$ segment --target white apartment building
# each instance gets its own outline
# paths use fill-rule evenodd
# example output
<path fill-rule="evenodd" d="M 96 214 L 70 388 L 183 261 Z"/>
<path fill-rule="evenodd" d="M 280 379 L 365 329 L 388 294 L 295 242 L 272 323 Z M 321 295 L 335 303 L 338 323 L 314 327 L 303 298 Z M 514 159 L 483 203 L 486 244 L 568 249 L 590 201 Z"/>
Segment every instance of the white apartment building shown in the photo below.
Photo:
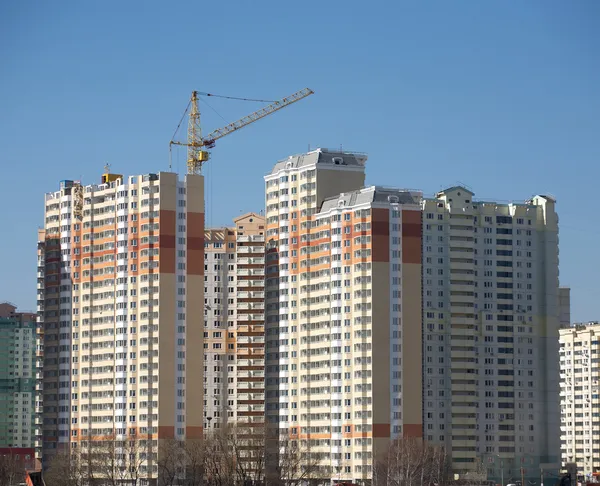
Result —
<path fill-rule="evenodd" d="M 139 440 L 144 460 L 140 472 L 144 482 L 156 481 L 159 439 L 198 439 L 202 437 L 202 372 L 204 266 L 204 184 L 202 176 L 188 175 L 181 181 L 174 172 L 125 177 L 115 174 L 104 174 L 101 184 L 84 186 L 77 182 L 63 180 L 58 191 L 47 193 L 45 199 L 45 231 L 39 244 L 40 259 L 41 305 L 44 330 L 44 377 L 43 450 L 45 461 L 58 451 L 85 447 L 93 441 L 129 438 Z"/>
<path fill-rule="evenodd" d="M 266 177 L 266 340 L 266 420 L 284 437 L 293 441 L 312 477 L 344 481 L 370 481 L 375 456 L 396 436 L 420 436 L 422 432 L 421 372 L 404 373 L 401 362 L 421 363 L 421 196 L 420 192 L 376 187 L 363 188 L 366 155 L 319 149 L 277 163 Z"/>
<path fill-rule="evenodd" d="M 519 467 L 525 467 L 525 478 L 539 481 L 541 466 L 559 463 L 559 452 L 558 337 L 561 314 L 568 314 L 568 299 L 559 299 L 558 260 L 558 217 L 555 211 L 555 200 L 549 196 L 536 196 L 523 203 L 506 203 L 473 200 L 474 193 L 463 187 L 451 187 L 423 201 L 423 271 L 424 439 L 445 445 L 452 456 L 453 471 L 463 474 L 480 470 L 483 464 L 489 478 L 499 482 L 502 473 L 506 483 L 520 479 Z"/>
<path fill-rule="evenodd" d="M 561 429 L 561 458 L 563 467 L 573 463 L 577 465 L 578 474 L 583 475 L 586 481 L 596 481 L 600 471 L 600 322 L 590 322 L 564 326 L 560 331 L 560 379 Z"/>

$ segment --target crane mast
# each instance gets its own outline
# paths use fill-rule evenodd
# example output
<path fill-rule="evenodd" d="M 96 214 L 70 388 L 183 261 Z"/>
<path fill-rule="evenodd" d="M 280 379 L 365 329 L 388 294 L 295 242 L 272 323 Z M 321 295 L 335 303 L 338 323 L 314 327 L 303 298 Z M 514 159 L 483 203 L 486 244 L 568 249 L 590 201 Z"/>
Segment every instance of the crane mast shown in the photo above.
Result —
<path fill-rule="evenodd" d="M 191 106 L 188 125 L 188 144 L 187 165 L 188 173 L 192 174 L 199 173 L 201 165 L 203 162 L 208 160 L 208 154 L 202 150 L 202 140 L 200 118 L 200 112 L 198 108 L 198 92 L 193 90 L 191 98 Z"/>
<path fill-rule="evenodd" d="M 208 150 L 213 148 L 217 140 L 238 130 L 298 101 L 315 93 L 307 87 L 301 90 L 287 97 L 275 102 L 240 119 L 223 127 L 213 131 L 207 137 L 202 137 L 200 118 L 200 111 L 198 107 L 198 92 L 193 90 L 190 102 L 190 106 L 187 143 L 171 140 L 170 145 L 174 145 L 187 146 L 188 150 L 187 157 L 187 174 L 200 174 L 203 163 L 207 162 L 210 157 Z"/>

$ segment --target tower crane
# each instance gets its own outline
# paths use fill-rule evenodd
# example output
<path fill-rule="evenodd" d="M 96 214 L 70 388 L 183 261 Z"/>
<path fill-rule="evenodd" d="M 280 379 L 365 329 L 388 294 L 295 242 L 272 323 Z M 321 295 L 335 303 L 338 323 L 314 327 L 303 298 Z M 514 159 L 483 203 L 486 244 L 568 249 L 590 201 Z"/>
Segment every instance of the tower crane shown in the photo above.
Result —
<path fill-rule="evenodd" d="M 187 174 L 201 174 L 202 164 L 208 161 L 210 157 L 209 150 L 213 148 L 217 140 L 252 123 L 313 94 L 315 93 L 309 88 L 305 88 L 289 96 L 274 102 L 261 109 L 250 114 L 234 122 L 213 131 L 204 137 L 202 135 L 200 121 L 200 112 L 198 106 L 198 95 L 215 96 L 208 93 L 201 93 L 193 90 L 188 108 L 190 107 L 187 142 L 170 141 L 170 147 L 173 145 L 185 146 L 188 148 L 187 155 Z"/>

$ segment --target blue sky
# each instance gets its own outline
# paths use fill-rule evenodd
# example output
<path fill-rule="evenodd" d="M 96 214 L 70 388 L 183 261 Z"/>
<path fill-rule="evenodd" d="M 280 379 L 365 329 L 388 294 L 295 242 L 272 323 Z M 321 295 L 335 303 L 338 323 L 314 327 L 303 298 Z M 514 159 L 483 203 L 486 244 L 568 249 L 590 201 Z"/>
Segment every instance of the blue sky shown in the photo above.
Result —
<path fill-rule="evenodd" d="M 600 2 L 547 0 L 382 2 L 331 1 L 125 2 L 0 2 L 0 143 L 4 174 L 0 195 L 2 238 L 0 297 L 32 310 L 35 306 L 36 229 L 43 221 L 43 193 L 56 189 L 61 178 L 97 182 L 106 161 L 118 172 L 132 175 L 168 169 L 168 142 L 193 89 L 236 96 L 276 99 L 308 86 L 317 94 L 218 142 L 207 170 L 207 223 L 223 225 L 242 212 L 264 208 L 263 177 L 277 159 L 321 145 L 368 152 L 367 183 L 417 188 L 428 194 L 459 182 L 469 185 L 480 199 L 523 200 L 537 192 L 556 195 L 561 224 L 560 240 L 561 284 L 572 286 L 572 316 L 574 320 L 600 319 L 600 252 L 595 251 L 599 235 L 596 186 L 600 173 Z M 204 128 L 212 129 L 255 110 L 257 104 L 211 99 L 212 108 L 202 104 Z M 185 154 L 181 150 L 172 161 L 183 171 Z"/>

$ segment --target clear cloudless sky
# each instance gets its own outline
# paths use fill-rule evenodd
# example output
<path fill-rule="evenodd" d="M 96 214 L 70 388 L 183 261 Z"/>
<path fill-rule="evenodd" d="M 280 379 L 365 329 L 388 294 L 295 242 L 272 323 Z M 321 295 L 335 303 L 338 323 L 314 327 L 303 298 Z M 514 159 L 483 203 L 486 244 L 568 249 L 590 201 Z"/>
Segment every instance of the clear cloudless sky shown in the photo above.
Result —
<path fill-rule="evenodd" d="M 600 271 L 598 194 L 600 153 L 600 2 L 593 0 L 550 0 L 370 1 L 118 1 L 86 2 L 66 0 L 58 2 L 0 2 L 0 156 L 2 171 L 0 198 L 0 300 L 12 301 L 25 310 L 36 308 L 36 228 L 43 224 L 44 193 L 57 190 L 61 179 L 81 179 L 87 184 L 98 182 L 106 161 L 116 173 L 135 174 L 168 170 L 168 144 L 193 90 L 264 99 L 278 99 L 306 86 L 317 94 L 218 142 L 205 172 L 207 179 L 207 225 L 226 225 L 239 213 L 264 209 L 264 175 L 278 159 L 319 146 L 368 152 L 367 183 L 422 189 L 428 196 L 444 187 L 464 182 L 482 199 L 523 200 L 538 192 L 556 196 L 560 218 L 560 284 L 572 286 L 572 320 L 600 320 Z M 213 99 L 201 105 L 204 129 L 214 129 L 259 108 L 259 104 Z M 184 172 L 185 151 L 173 152 L 173 168 Z"/>

